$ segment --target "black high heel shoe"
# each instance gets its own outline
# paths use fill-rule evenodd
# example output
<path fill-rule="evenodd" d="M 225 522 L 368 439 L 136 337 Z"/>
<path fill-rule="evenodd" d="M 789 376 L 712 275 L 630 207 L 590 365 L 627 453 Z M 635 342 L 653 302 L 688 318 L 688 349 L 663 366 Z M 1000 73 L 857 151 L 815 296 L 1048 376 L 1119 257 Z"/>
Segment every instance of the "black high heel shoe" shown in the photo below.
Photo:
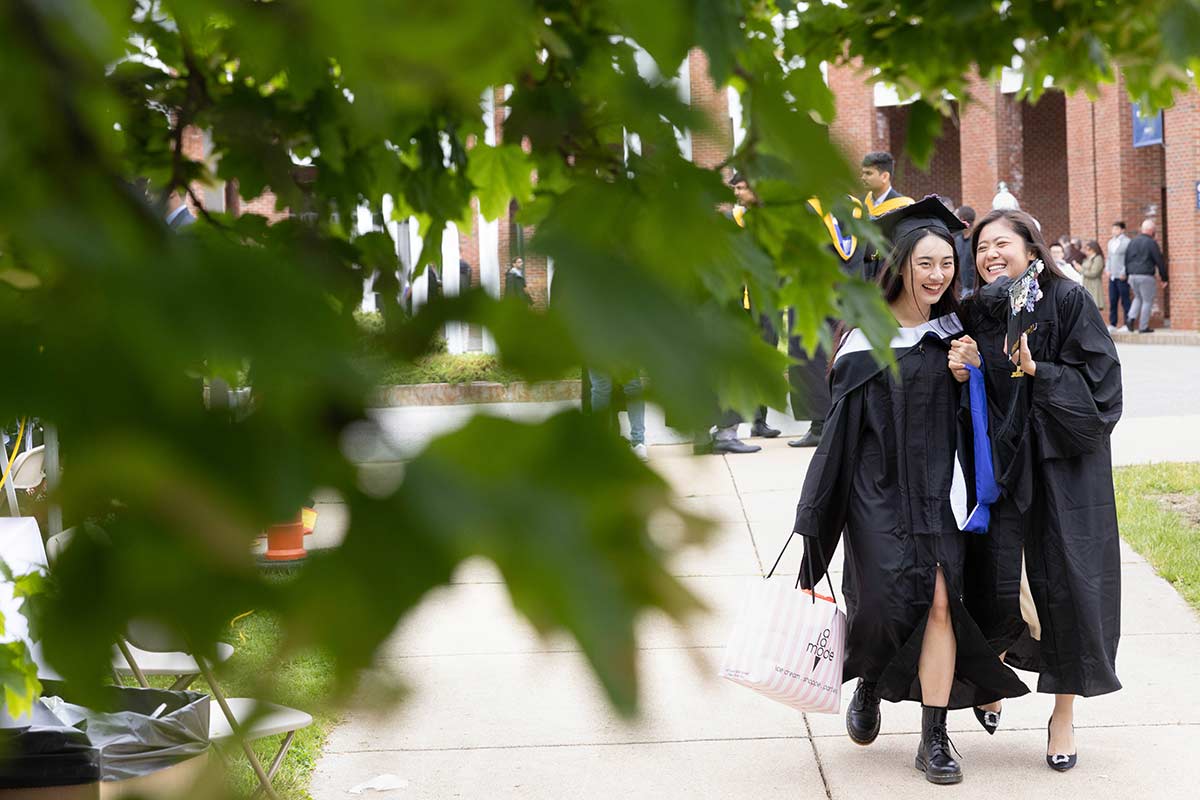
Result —
<path fill-rule="evenodd" d="M 986 732 L 990 735 L 994 735 L 999 726 L 1001 712 L 984 710 L 977 707 L 973 708 L 975 716 Z"/>
<path fill-rule="evenodd" d="M 1047 764 L 1053 769 L 1060 772 L 1065 772 L 1075 767 L 1077 763 L 1077 752 L 1070 754 L 1053 754 L 1047 753 L 1046 758 Z M 1047 750 L 1049 750 L 1051 718 L 1048 722 L 1047 729 L 1048 739 Z M 1072 723 L 1072 733 L 1074 736 L 1074 727 Z"/>

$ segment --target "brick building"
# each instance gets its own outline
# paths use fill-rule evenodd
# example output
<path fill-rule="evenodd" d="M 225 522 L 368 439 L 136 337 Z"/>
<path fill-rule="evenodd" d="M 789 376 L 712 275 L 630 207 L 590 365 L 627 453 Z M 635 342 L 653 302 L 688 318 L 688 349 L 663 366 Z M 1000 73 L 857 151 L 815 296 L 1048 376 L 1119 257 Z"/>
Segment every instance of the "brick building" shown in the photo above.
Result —
<path fill-rule="evenodd" d="M 837 115 L 829 130 L 853 164 L 870 150 L 889 150 L 899 158 L 894 183 L 900 191 L 917 198 L 935 192 L 985 214 L 1001 180 L 1040 224 L 1048 240 L 1065 234 L 1106 244 L 1113 220 L 1124 219 L 1133 235 L 1144 217 L 1155 219 L 1170 271 L 1169 291 L 1158 293 L 1152 325 L 1189 330 L 1200 329 L 1200 93 L 1191 91 L 1163 114 L 1163 144 L 1133 146 L 1134 114 L 1123 82 L 1101 88 L 1095 101 L 1050 89 L 1035 103 L 1017 100 L 1020 76 L 1007 74 L 999 84 L 974 79 L 970 89 L 974 101 L 960 112 L 957 101 L 937 140 L 929 167 L 921 171 L 904 156 L 909 108 L 886 87 L 878 84 L 856 63 L 829 65 L 826 78 L 836 98 Z M 484 221 L 475 207 L 470 228 L 449 232 L 440 257 L 444 282 L 458 257 L 471 266 L 471 284 L 501 295 L 506 271 L 514 254 L 524 254 L 527 288 L 536 306 L 545 307 L 552 294 L 553 265 L 522 246 L 532 237 L 533 229 L 517 227 L 515 206 L 500 220 Z M 685 155 L 704 167 L 724 162 L 740 137 L 740 104 L 733 90 L 716 89 L 709 79 L 705 54 L 694 49 L 675 77 L 681 97 L 719 121 L 712 134 L 685 134 L 680 143 Z M 498 88 L 482 98 L 489 144 L 504 142 L 504 89 Z M 240 212 L 264 213 L 274 219 L 287 214 L 275 208 L 271 194 L 240 204 Z M 472 330 L 459 340 L 462 349 L 489 348 L 478 330 Z M 188 139 L 188 153 L 200 158 L 206 149 L 199 133 Z M 417 244 L 410 230 L 394 229 L 392 234 L 413 252 Z M 216 209 L 232 192 L 207 191 Z"/>
<path fill-rule="evenodd" d="M 1017 100 L 1018 76 L 1006 75 L 999 85 L 976 79 L 970 89 L 976 102 L 945 120 L 929 167 L 923 172 L 902 156 L 908 110 L 886 87 L 878 86 L 856 63 L 829 67 L 828 79 L 839 111 L 830 131 L 853 162 L 870 150 L 890 150 L 899 158 L 894 182 L 898 189 L 917 199 L 933 191 L 983 212 L 989 210 L 999 182 L 1003 180 L 1025 209 L 1038 219 L 1048 240 L 1065 234 L 1106 244 L 1112 221 L 1124 219 L 1133 236 L 1144 218 L 1155 219 L 1170 272 L 1169 290 L 1157 293 L 1153 325 L 1188 330 L 1200 329 L 1200 142 L 1200 94 L 1192 90 L 1163 113 L 1163 143 L 1134 147 L 1134 110 L 1123 81 L 1100 89 L 1095 101 L 1049 89 L 1035 104 Z"/>

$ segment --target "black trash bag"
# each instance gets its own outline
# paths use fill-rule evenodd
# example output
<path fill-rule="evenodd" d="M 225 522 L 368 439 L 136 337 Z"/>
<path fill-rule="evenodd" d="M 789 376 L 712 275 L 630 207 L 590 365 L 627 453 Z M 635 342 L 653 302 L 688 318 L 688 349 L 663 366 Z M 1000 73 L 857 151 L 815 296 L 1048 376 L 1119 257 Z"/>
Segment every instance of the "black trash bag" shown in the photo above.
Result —
<path fill-rule="evenodd" d="M 64 711 L 83 718 L 76 726 L 85 731 L 89 740 L 101 753 L 102 781 L 116 781 L 146 775 L 206 753 L 210 746 L 209 731 L 210 699 L 208 695 L 190 691 L 176 691 L 113 686 L 105 688 L 98 708 L 71 705 L 67 696 Z M 150 716 L 165 705 L 155 716 Z"/>
<path fill-rule="evenodd" d="M 27 727 L 0 730 L 0 789 L 27 789 L 95 783 L 101 779 L 101 751 L 91 743 L 84 732 L 64 724 L 38 700 L 33 707 L 32 724 Z"/>

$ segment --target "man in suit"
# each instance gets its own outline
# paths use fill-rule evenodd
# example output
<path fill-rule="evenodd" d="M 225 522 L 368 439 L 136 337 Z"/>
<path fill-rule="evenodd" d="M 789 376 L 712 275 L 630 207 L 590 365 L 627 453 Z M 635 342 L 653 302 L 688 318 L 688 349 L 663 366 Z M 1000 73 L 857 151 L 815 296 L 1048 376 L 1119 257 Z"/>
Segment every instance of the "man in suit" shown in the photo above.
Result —
<path fill-rule="evenodd" d="M 195 219 L 187 205 L 174 189 L 167 197 L 167 211 L 164 219 L 168 227 L 173 230 L 178 230 L 194 223 Z"/>
<path fill-rule="evenodd" d="M 862 183 L 868 191 L 862 203 L 871 218 L 876 218 L 896 209 L 912 204 L 913 200 L 899 193 L 892 185 L 895 163 L 891 153 L 880 151 L 867 153 L 862 160 L 860 175 Z"/>

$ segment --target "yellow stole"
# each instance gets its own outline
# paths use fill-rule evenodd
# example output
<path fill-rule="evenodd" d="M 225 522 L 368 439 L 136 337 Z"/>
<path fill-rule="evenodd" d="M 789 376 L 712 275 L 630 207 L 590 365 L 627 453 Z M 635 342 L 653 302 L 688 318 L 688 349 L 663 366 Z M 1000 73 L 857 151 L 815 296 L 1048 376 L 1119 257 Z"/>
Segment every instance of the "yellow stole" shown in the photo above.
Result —
<path fill-rule="evenodd" d="M 745 218 L 746 208 L 740 205 L 735 205 L 732 210 L 732 215 L 735 222 L 741 227 L 745 228 L 744 216 Z M 745 310 L 750 310 L 750 302 L 748 292 L 748 287 L 743 286 L 743 306 Z"/>
<path fill-rule="evenodd" d="M 910 205 L 914 202 L 910 197 L 900 196 L 879 203 L 875 203 L 872 193 L 868 193 L 865 199 L 865 205 L 867 210 L 871 217 L 878 217 L 895 210 Z"/>
<path fill-rule="evenodd" d="M 808 201 L 808 205 L 820 216 L 828 232 L 835 251 L 843 261 L 847 261 L 851 258 L 857 247 L 857 238 L 851 234 L 848 249 L 845 244 L 838 225 L 832 214 L 823 212 L 819 199 L 813 198 Z M 862 219 L 862 204 L 856 197 L 848 196 L 853 205 L 852 214 L 855 219 Z"/>

